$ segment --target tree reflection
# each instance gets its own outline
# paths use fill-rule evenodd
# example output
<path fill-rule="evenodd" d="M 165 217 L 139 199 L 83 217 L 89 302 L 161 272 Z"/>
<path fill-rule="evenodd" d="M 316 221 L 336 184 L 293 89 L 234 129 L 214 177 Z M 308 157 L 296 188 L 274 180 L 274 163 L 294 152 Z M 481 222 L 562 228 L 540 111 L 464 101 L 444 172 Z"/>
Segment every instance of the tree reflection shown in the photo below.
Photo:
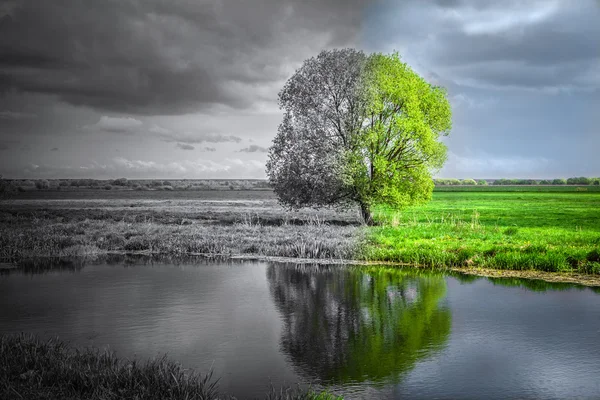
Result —
<path fill-rule="evenodd" d="M 301 374 L 323 382 L 342 383 L 367 381 L 378 382 L 399 381 L 402 374 L 412 369 L 418 360 L 424 359 L 442 348 L 447 341 L 451 327 L 451 314 L 449 309 L 439 303 L 446 293 L 446 284 L 443 276 L 425 275 L 417 276 L 413 273 L 396 269 L 322 268 L 298 266 L 270 265 L 267 270 L 267 277 L 275 303 L 282 315 L 284 322 L 281 343 L 282 351 L 288 355 Z"/>

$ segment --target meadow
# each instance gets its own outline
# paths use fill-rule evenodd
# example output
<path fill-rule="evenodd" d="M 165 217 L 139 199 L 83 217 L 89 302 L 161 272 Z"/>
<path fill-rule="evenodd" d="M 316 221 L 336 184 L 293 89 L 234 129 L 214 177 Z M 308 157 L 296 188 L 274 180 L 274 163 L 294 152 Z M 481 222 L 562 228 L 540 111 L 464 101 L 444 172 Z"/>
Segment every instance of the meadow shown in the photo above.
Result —
<path fill-rule="evenodd" d="M 147 182 L 144 190 L 124 187 L 110 190 L 94 187 L 63 186 L 62 190 L 21 190 L 0 201 L 0 262 L 13 263 L 38 257 L 97 257 L 101 255 L 123 253 L 181 256 L 192 255 L 236 257 L 280 257 L 342 262 L 346 261 L 394 263 L 431 268 L 454 268 L 469 272 L 489 275 L 490 271 L 515 271 L 522 277 L 533 271 L 558 272 L 591 276 L 600 274 L 600 193 L 597 186 L 437 186 L 432 201 L 426 205 L 399 211 L 376 206 L 374 213 L 377 225 L 372 227 L 362 226 L 358 210 L 306 209 L 291 211 L 279 206 L 273 192 L 259 184 L 240 181 L 236 183 L 213 184 L 210 190 L 201 185 L 190 191 L 180 182 L 167 182 L 178 190 L 164 190 L 164 186 Z"/>
<path fill-rule="evenodd" d="M 425 206 L 399 211 L 378 207 L 374 214 L 380 225 L 370 230 L 364 257 L 371 260 L 380 260 L 428 266 L 475 267 L 515 270 L 538 270 L 554 272 L 600 273 L 600 193 L 579 191 L 567 187 L 546 192 L 516 190 L 512 192 L 504 190 L 494 191 L 465 190 L 456 192 L 436 189 L 432 201 Z"/>
<path fill-rule="evenodd" d="M 257 256 L 332 259 L 349 259 L 356 253 L 360 237 L 358 214 L 352 211 L 314 210 L 289 211 L 279 206 L 272 192 L 239 190 L 213 191 L 208 190 L 190 191 L 107 191 L 88 189 L 71 191 L 36 191 L 20 192 L 0 204 L 0 259 L 7 263 L 37 257 L 94 257 L 99 255 L 122 252 L 170 255 Z"/>

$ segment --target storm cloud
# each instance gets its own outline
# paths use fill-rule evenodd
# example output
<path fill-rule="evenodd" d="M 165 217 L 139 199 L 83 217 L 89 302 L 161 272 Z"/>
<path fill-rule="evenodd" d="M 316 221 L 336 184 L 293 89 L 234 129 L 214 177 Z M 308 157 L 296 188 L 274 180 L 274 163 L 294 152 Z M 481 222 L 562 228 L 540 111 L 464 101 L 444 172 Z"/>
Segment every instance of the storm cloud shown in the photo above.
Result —
<path fill-rule="evenodd" d="M 303 61 L 325 49 L 351 47 L 368 52 L 399 52 L 403 60 L 429 81 L 447 88 L 453 111 L 453 130 L 444 140 L 449 150 L 448 162 L 437 176 L 463 178 L 543 178 L 577 176 L 600 176 L 600 160 L 595 153 L 600 144 L 600 0 L 428 0 L 251 0 L 132 0 L 78 1 L 0 0 L 0 174 L 11 177 L 108 175 L 153 177 L 168 169 L 170 176 L 193 176 L 196 165 L 201 176 L 237 178 L 251 161 L 253 177 L 264 177 L 267 144 L 275 137 L 282 115 L 277 105 L 277 92 Z M 202 163 L 194 158 L 202 151 Z"/>
<path fill-rule="evenodd" d="M 231 0 L 215 2 L 180 0 L 141 0 L 90 2 L 74 0 L 53 1 L 21 0 L 3 3 L 0 18 L 0 91 L 18 91 L 53 95 L 69 104 L 89 106 L 96 109 L 137 114 L 184 114 L 220 104 L 235 108 L 249 108 L 255 100 L 253 86 L 285 79 L 289 73 L 289 66 L 300 62 L 315 50 L 307 46 L 309 40 L 318 40 L 319 47 L 341 46 L 350 43 L 360 30 L 363 0 L 328 0 L 319 2 L 298 0 L 257 0 L 250 2 Z"/>

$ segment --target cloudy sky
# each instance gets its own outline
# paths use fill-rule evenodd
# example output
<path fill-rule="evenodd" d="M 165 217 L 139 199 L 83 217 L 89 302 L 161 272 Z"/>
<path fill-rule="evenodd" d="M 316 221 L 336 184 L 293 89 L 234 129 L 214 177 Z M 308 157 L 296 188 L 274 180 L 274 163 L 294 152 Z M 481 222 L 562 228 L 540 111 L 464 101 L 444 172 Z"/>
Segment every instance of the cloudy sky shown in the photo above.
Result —
<path fill-rule="evenodd" d="M 430 81 L 447 87 L 453 107 L 453 131 L 446 140 L 450 158 L 437 177 L 479 178 L 600 176 L 600 0 L 378 0 L 54 0 L 0 0 L 0 175 L 16 178 L 58 177 L 133 178 L 263 178 L 266 153 L 282 116 L 276 102 L 279 89 L 304 60 L 329 48 L 354 47 L 368 52 L 397 50 L 408 64 Z"/>

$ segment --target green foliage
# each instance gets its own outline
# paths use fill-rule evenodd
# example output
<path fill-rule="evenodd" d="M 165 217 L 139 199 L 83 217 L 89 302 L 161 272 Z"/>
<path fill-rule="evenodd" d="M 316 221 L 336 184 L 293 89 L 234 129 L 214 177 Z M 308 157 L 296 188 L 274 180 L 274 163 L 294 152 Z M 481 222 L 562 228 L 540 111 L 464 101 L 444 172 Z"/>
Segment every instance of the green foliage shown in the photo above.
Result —
<path fill-rule="evenodd" d="M 487 180 L 478 180 L 477 183 L 477 185 L 482 186 L 487 186 L 488 184 Z"/>
<path fill-rule="evenodd" d="M 353 382 L 397 382 L 420 361 L 428 358 L 443 349 L 450 335 L 452 323 L 450 310 L 441 303 L 446 293 L 446 284 L 444 276 L 429 275 L 421 276 L 412 271 L 393 268 L 373 267 L 332 268 L 327 271 L 303 267 L 295 268 L 282 268 L 272 265 L 267 269 L 267 276 L 275 304 L 281 313 L 284 324 L 281 341 L 282 349 L 297 369 L 316 380 L 341 384 Z M 327 305 L 332 303 L 336 305 L 335 310 Z"/>
<path fill-rule="evenodd" d="M 566 179 L 568 180 L 565 182 L 570 185 L 590 185 L 592 182 L 593 181 L 589 178 L 585 177 L 574 177 Z"/>
<path fill-rule="evenodd" d="M 567 183 L 565 179 L 559 178 L 555 179 L 552 182 L 553 185 L 565 185 Z"/>
<path fill-rule="evenodd" d="M 461 181 L 462 186 L 463 185 L 467 185 L 472 186 L 477 185 L 477 182 L 475 180 L 471 179 L 465 179 Z"/>
<path fill-rule="evenodd" d="M 449 133 L 451 126 L 451 111 L 445 90 L 429 84 L 400 59 L 397 53 L 391 55 L 375 54 L 368 56 L 351 49 L 322 51 L 316 58 L 309 59 L 288 81 L 279 95 L 280 106 L 285 110 L 283 121 L 269 153 L 267 172 L 271 184 L 281 203 L 292 207 L 360 204 L 364 219 L 370 221 L 370 208 L 375 204 L 384 204 L 398 208 L 426 202 L 430 199 L 433 186 L 431 172 L 440 168 L 446 159 L 446 148 L 438 138 Z"/>

